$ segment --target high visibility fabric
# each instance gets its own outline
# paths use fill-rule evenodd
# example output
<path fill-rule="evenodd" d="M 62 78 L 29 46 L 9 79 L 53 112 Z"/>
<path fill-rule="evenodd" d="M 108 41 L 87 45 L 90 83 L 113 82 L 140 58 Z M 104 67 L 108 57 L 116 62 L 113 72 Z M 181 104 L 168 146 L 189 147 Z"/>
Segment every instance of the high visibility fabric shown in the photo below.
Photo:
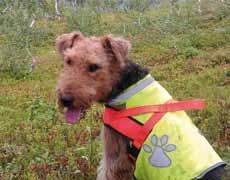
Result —
<path fill-rule="evenodd" d="M 136 160 L 135 169 L 135 178 L 139 180 L 188 180 L 201 177 L 210 170 L 218 166 L 225 164 L 213 149 L 204 137 L 195 126 L 184 111 L 178 111 L 176 112 L 168 112 L 157 122 L 141 148 Z M 155 105 L 164 104 L 172 99 L 169 93 L 156 81 L 155 81 L 140 91 L 125 100 L 115 104 L 109 104 L 110 106 L 117 107 L 121 106 L 128 108 L 130 108 L 147 105 Z M 154 113 L 147 113 L 141 115 L 131 116 L 141 124 L 145 124 Z M 134 128 L 136 125 L 133 125 Z"/>
<path fill-rule="evenodd" d="M 202 100 L 191 100 L 187 101 L 171 101 L 166 103 L 168 104 L 154 105 L 140 106 L 132 108 L 130 108 L 122 110 L 116 110 L 112 108 L 106 107 L 104 111 L 104 124 L 105 124 L 115 129 L 133 141 L 132 145 L 134 145 L 136 149 L 141 149 L 140 148 L 151 131 L 156 123 L 164 116 L 166 112 L 172 112 L 185 110 L 202 109 L 205 107 L 205 102 Z M 138 124 L 133 121 L 134 120 L 129 117 L 132 116 L 144 114 L 145 114 L 148 113 L 153 113 L 149 120 L 143 125 Z"/>
<path fill-rule="evenodd" d="M 132 144 L 138 151 L 143 144 L 149 134 L 157 122 L 168 112 L 172 112 L 186 110 L 202 109 L 205 108 L 205 102 L 202 100 L 191 100 L 187 101 L 171 101 L 166 103 L 168 104 L 142 106 L 120 110 L 115 110 L 114 108 L 106 107 L 104 111 L 104 117 L 103 115 L 104 124 L 111 127 L 111 128 L 115 129 L 122 134 L 132 140 Z M 147 113 L 153 113 L 149 120 L 143 125 L 141 125 L 129 117 L 132 116 L 144 114 L 146 114 Z M 137 156 L 136 154 L 137 152 L 134 154 L 133 150 L 128 150 L 131 151 L 129 155 Z"/>

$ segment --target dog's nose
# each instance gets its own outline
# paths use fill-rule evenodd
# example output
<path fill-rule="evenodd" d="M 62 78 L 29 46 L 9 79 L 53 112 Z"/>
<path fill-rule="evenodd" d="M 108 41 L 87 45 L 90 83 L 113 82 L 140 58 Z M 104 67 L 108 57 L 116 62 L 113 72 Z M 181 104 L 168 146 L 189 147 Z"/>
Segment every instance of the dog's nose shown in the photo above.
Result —
<path fill-rule="evenodd" d="M 68 107 L 73 106 L 74 101 L 74 97 L 73 96 L 69 94 L 64 94 L 66 95 L 62 95 L 60 98 L 60 102 L 61 102 L 63 106 Z"/>

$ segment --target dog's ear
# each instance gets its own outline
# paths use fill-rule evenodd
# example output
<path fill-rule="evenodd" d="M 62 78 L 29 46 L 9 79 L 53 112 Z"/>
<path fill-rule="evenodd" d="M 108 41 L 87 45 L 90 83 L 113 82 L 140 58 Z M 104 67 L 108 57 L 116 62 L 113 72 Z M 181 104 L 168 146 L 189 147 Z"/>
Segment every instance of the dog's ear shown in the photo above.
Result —
<path fill-rule="evenodd" d="M 69 33 L 61 35 L 56 39 L 56 45 L 58 50 L 62 55 L 63 53 L 66 49 L 71 48 L 73 47 L 75 42 L 79 40 L 83 39 L 84 36 L 79 32 L 71 32 L 73 33 Z"/>
<path fill-rule="evenodd" d="M 113 37 L 112 35 L 109 35 L 102 37 L 102 44 L 106 51 L 106 52 L 109 56 L 114 58 L 121 63 L 122 66 L 124 63 L 124 61 L 128 54 L 128 50 L 130 49 L 131 45 L 128 41 L 121 37 Z"/>

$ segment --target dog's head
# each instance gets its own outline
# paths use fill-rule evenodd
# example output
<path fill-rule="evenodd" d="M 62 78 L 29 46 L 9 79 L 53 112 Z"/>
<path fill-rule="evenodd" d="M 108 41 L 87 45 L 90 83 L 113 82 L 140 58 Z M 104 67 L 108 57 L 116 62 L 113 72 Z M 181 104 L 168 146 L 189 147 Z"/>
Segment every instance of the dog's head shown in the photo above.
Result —
<path fill-rule="evenodd" d="M 119 78 L 120 73 L 125 65 L 125 61 L 130 45 L 128 41 L 120 37 L 115 37 L 111 35 L 108 35 L 100 37 L 85 37 L 79 32 L 73 32 L 68 34 L 64 34 L 58 37 L 56 43 L 59 51 L 63 58 L 63 68 L 59 78 L 57 88 L 59 103 L 62 107 L 66 107 L 68 109 L 65 113 L 66 118 L 70 123 L 80 119 L 85 109 L 89 107 L 94 102 L 104 102 L 111 91 L 114 84 Z"/>

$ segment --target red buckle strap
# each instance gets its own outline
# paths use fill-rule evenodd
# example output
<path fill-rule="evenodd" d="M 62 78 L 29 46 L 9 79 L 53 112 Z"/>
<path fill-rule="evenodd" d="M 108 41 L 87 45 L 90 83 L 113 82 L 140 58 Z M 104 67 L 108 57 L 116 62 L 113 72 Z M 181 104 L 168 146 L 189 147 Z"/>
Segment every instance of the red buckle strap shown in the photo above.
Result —
<path fill-rule="evenodd" d="M 131 108 L 119 111 L 106 107 L 104 113 L 104 124 L 108 125 L 113 128 L 120 133 L 129 138 L 133 140 L 133 144 L 136 148 L 140 149 L 140 148 L 147 137 L 157 122 L 168 112 L 172 112 L 184 110 L 201 109 L 205 108 L 205 104 L 203 100 L 190 100 L 192 101 L 187 101 L 173 102 L 171 101 L 161 105 L 150 105 L 138 107 Z M 132 120 L 129 116 L 133 116 L 142 114 L 146 114 L 147 113 L 153 113 L 153 114 L 147 122 L 143 125 L 141 125 Z"/>

